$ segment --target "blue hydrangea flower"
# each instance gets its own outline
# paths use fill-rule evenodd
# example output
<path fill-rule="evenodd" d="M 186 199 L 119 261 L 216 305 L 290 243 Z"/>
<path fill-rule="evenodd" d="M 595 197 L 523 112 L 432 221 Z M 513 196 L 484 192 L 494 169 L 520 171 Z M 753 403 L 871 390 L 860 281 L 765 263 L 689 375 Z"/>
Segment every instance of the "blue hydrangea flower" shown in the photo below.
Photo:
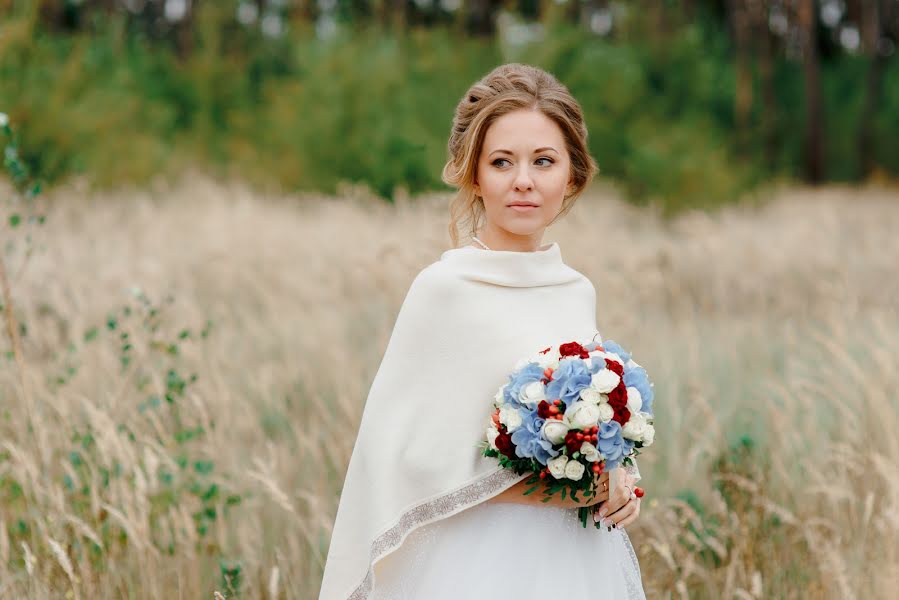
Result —
<path fill-rule="evenodd" d="M 520 397 L 520 393 L 522 389 L 531 383 L 540 381 L 544 375 L 544 370 L 538 363 L 528 363 L 528 364 L 509 376 L 509 384 L 505 387 L 504 396 L 506 402 L 517 406 L 521 406 Z"/>
<path fill-rule="evenodd" d="M 606 459 L 606 469 L 610 469 L 616 467 L 622 458 L 630 453 L 634 446 L 633 442 L 624 438 L 623 439 L 621 426 L 618 422 L 613 420 L 606 423 L 600 423 L 599 427 L 597 447 Z"/>
<path fill-rule="evenodd" d="M 546 465 L 549 458 L 557 456 L 560 452 L 553 449 L 551 443 L 543 438 L 540 432 L 544 423 L 545 419 L 539 417 L 536 410 L 519 409 L 523 419 L 522 426 L 512 433 L 511 440 L 516 447 L 515 451 L 516 455 L 522 458 L 535 458 L 541 465 Z"/>
<path fill-rule="evenodd" d="M 606 352 L 610 353 L 614 353 L 621 357 L 621 358 L 626 364 L 630 359 L 632 355 L 628 352 L 617 343 L 611 340 L 607 340 L 602 343 L 602 345 Z"/>
<path fill-rule="evenodd" d="M 641 411 L 652 414 L 652 405 L 654 394 L 645 369 L 641 366 L 637 366 L 629 369 L 625 368 L 623 379 L 625 386 L 636 388 L 640 393 L 642 400 L 642 406 Z"/>
<path fill-rule="evenodd" d="M 580 358 L 562 360 L 553 374 L 553 379 L 546 385 L 546 394 L 548 399 L 561 399 L 566 406 L 574 402 L 579 398 L 580 392 L 591 384 L 592 374 Z"/>

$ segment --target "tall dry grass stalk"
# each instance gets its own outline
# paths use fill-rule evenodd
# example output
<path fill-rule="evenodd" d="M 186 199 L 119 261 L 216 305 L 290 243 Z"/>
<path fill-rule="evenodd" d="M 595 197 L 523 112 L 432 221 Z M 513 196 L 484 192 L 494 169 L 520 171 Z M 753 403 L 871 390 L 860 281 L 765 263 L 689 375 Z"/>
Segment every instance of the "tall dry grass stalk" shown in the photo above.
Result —
<path fill-rule="evenodd" d="M 12 286 L 18 317 L 28 326 L 22 338 L 32 400 L 25 403 L 14 360 L 0 367 L 0 598 L 209 598 L 216 589 L 229 598 L 316 598 L 339 492 L 365 398 L 400 304 L 414 275 L 445 249 L 446 195 L 389 208 L 349 189 L 342 200 L 259 197 L 238 185 L 223 186 L 198 177 L 170 189 L 93 196 L 75 187 L 55 191 L 44 234 L 47 247 Z M 658 443 L 640 459 L 648 497 L 633 533 L 649 598 L 884 598 L 899 585 L 899 369 L 898 196 L 890 191 L 831 188 L 817 191 L 781 190 L 765 208 L 731 208 L 716 216 L 690 215 L 668 224 L 598 188 L 546 236 L 560 241 L 566 261 L 593 279 L 598 291 L 598 322 L 604 337 L 626 341 L 654 377 L 658 402 Z M 208 339 L 188 338 L 172 361 L 198 377 L 174 403 L 146 408 L 147 396 L 166 393 L 172 382 L 150 343 L 155 334 L 132 327 L 130 364 L 123 370 L 121 340 L 103 326 L 111 314 L 134 300 L 127 290 L 136 285 L 162 310 L 161 330 L 214 321 Z M 202 432 L 187 441 L 172 441 L 175 429 Z M 205 483 L 196 494 L 190 488 L 191 476 Z M 211 501 L 201 497 L 209 484 L 217 486 Z"/>

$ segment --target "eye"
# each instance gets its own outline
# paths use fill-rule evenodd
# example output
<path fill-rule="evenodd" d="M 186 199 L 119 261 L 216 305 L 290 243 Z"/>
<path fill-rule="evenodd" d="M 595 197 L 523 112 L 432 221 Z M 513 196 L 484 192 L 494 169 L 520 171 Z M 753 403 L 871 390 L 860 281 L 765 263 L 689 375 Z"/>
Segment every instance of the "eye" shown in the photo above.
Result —
<path fill-rule="evenodd" d="M 498 167 L 502 166 L 497 163 L 504 162 L 509 162 L 508 160 L 503 158 L 500 158 L 495 160 L 491 163 L 494 166 Z"/>
<path fill-rule="evenodd" d="M 541 157 L 536 160 L 538 161 L 542 161 L 540 160 L 548 161 L 548 164 L 544 165 L 545 166 L 549 166 L 555 162 L 550 158 L 546 157 Z"/>

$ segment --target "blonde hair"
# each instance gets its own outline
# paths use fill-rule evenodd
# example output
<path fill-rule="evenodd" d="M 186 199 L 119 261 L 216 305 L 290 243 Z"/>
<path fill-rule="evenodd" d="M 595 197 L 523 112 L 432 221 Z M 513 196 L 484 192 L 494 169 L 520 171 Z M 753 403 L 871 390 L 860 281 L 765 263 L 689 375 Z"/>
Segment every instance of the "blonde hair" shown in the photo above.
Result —
<path fill-rule="evenodd" d="M 448 147 L 449 158 L 443 169 L 442 180 L 458 190 L 450 204 L 449 232 L 454 248 L 459 244 L 460 227 L 468 226 L 468 233 L 474 235 L 484 214 L 483 200 L 473 189 L 480 153 L 487 130 L 496 119 L 515 110 L 528 109 L 539 111 L 554 121 L 562 131 L 570 158 L 573 191 L 563 199 L 562 208 L 552 222 L 566 214 L 595 175 L 599 170 L 587 147 L 587 132 L 581 107 L 564 85 L 548 72 L 533 66 L 517 63 L 509 63 L 497 67 L 470 87 L 456 107 Z"/>

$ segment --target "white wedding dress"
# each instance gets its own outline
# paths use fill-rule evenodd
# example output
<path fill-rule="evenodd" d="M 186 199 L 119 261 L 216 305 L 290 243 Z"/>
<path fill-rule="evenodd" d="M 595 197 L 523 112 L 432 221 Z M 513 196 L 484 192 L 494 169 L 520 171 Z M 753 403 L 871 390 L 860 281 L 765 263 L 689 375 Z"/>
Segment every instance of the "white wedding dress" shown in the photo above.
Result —
<path fill-rule="evenodd" d="M 522 600 L 554 598 L 578 598 L 594 600 L 645 600 L 638 561 L 626 532 L 618 529 L 595 528 L 591 517 L 585 529 L 577 519 L 577 509 L 493 502 L 482 502 L 449 517 L 414 530 L 396 551 L 386 556 L 374 566 L 375 580 L 371 600 Z"/>

